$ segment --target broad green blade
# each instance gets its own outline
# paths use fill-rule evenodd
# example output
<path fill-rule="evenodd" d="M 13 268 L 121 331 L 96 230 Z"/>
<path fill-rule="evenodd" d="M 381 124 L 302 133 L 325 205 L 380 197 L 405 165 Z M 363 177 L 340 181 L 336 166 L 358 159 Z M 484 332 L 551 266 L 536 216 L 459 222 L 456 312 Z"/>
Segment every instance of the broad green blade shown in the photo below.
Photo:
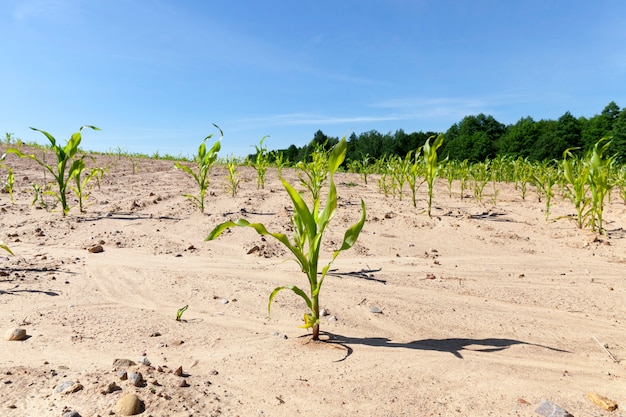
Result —
<path fill-rule="evenodd" d="M 303 298 L 309 309 L 312 310 L 312 303 L 310 299 L 305 292 L 296 286 L 292 285 L 288 285 L 275 288 L 270 295 L 268 305 L 268 316 L 271 310 L 271 305 L 274 298 L 280 291 L 285 290 L 291 290 L 296 294 Z"/>

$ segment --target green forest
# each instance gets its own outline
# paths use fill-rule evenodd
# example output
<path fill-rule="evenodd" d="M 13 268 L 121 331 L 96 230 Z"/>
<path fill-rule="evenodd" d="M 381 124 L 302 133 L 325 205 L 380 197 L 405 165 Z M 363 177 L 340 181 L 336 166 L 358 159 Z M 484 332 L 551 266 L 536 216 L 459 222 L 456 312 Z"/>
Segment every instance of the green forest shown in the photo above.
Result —
<path fill-rule="evenodd" d="M 454 124 L 445 132 L 418 132 L 408 133 L 400 128 L 394 132 L 383 133 L 373 130 L 358 134 L 352 133 L 348 139 L 347 161 L 355 161 L 367 156 L 374 160 L 391 156 L 398 156 L 402 157 L 424 145 L 427 139 L 440 133 L 444 133 L 445 140 L 438 152 L 442 159 L 457 161 L 481 162 L 500 156 L 526 159 L 530 161 L 545 161 L 562 158 L 565 150 L 574 149 L 573 153 L 581 155 L 588 151 L 602 138 L 610 138 L 611 142 L 607 154 L 614 155 L 619 162 L 626 161 L 626 110 L 621 108 L 612 100 L 600 113 L 590 117 L 575 117 L 568 111 L 556 120 L 535 120 L 529 116 L 520 118 L 516 123 L 507 125 L 499 122 L 493 116 L 482 114 L 465 116 L 460 122 Z M 319 147 L 329 149 L 340 140 L 336 137 L 331 137 L 318 130 L 309 144 L 299 147 L 292 145 L 286 149 L 275 151 L 282 154 L 285 160 L 294 163 L 305 160 Z"/>

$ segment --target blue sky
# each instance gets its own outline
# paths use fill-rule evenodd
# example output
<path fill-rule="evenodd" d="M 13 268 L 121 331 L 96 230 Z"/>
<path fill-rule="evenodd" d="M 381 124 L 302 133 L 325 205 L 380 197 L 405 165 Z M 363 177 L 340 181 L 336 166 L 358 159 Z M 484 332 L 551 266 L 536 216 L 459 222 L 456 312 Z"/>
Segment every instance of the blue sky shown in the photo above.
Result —
<path fill-rule="evenodd" d="M 444 131 L 467 115 L 485 113 L 508 125 L 528 115 L 536 119 L 556 119 L 568 110 L 575 116 L 593 117 L 611 101 L 626 108 L 626 3 L 622 0 L 591 1 L 585 0 L 376 0 L 256 1 L 166 0 L 0 0 L 0 135 L 10 131 L 23 140 L 45 143 L 45 138 L 27 127 L 39 127 L 64 140 L 83 124 L 94 124 L 103 131 L 84 133 L 82 148 L 103 151 L 120 148 L 129 152 L 193 155 L 204 137 L 215 132 L 214 122 L 225 131 L 221 155 L 246 156 L 265 134 L 270 150 L 308 143 L 319 128 L 330 137 L 375 130 L 382 132 Z"/>

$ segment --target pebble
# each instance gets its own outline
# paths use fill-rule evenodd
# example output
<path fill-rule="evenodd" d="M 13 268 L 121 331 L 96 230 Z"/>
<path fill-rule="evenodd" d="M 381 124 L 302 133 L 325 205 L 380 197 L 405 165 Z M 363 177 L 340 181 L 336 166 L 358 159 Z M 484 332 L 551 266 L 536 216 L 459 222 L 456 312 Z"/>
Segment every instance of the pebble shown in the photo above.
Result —
<path fill-rule="evenodd" d="M 96 245 L 89 248 L 88 247 L 88 251 L 91 253 L 100 253 L 104 252 L 104 249 L 102 245 Z"/>
<path fill-rule="evenodd" d="M 182 366 L 180 366 L 174 371 L 174 375 L 178 376 L 182 376 L 183 374 L 183 370 Z"/>
<path fill-rule="evenodd" d="M 138 373 L 132 373 L 128 374 L 128 379 L 134 386 L 139 387 L 143 386 L 144 385 L 144 381 L 143 377 L 141 373 L 137 372 Z"/>
<path fill-rule="evenodd" d="M 134 394 L 127 394 L 118 401 L 115 408 L 115 413 L 125 416 L 129 416 L 139 414 L 142 410 L 142 404 L 140 399 Z"/>
<path fill-rule="evenodd" d="M 539 414 L 545 417 L 574 417 L 570 413 L 558 405 L 545 399 L 541 401 L 539 407 L 535 411 L 535 413 Z"/>
<path fill-rule="evenodd" d="M 4 335 L 4 340 L 9 341 L 20 341 L 26 339 L 27 333 L 26 335 L 26 330 L 22 328 L 13 328 L 7 330 Z"/>
<path fill-rule="evenodd" d="M 115 359 L 113 362 L 113 366 L 118 367 L 127 367 L 136 365 L 137 364 L 133 361 L 128 359 Z"/>
<path fill-rule="evenodd" d="M 66 390 L 75 384 L 75 382 L 74 381 L 66 380 L 57 384 L 54 390 L 54 392 L 58 393 L 62 392 Z"/>
<path fill-rule="evenodd" d="M 63 417 L 81 417 L 81 416 L 78 412 L 74 411 L 70 411 L 63 414 Z"/>
<path fill-rule="evenodd" d="M 116 391 L 122 390 L 123 389 L 114 382 L 112 382 L 108 384 L 107 387 L 104 391 L 107 393 L 112 393 Z"/>
<path fill-rule="evenodd" d="M 147 357 L 143 356 L 140 359 L 139 357 L 138 363 L 142 364 L 146 366 L 150 366 L 151 362 L 150 361 Z"/>
<path fill-rule="evenodd" d="M 75 381 L 66 380 L 56 385 L 55 389 L 54 390 L 55 393 L 70 394 L 75 393 L 84 389 L 84 387 L 82 384 L 74 382 Z"/>
<path fill-rule="evenodd" d="M 370 308 L 370 312 L 373 313 L 378 314 L 382 314 L 382 310 L 379 308 L 375 306 L 374 306 Z"/>
<path fill-rule="evenodd" d="M 227 299 L 222 299 L 221 298 L 220 303 L 225 305 L 229 303 L 229 300 Z"/>
<path fill-rule="evenodd" d="M 179 387 L 188 387 L 190 386 L 184 378 L 179 384 Z"/>
<path fill-rule="evenodd" d="M 120 379 L 122 380 L 126 380 L 128 379 L 128 375 L 126 371 L 124 370 L 119 370 L 117 373 Z"/>

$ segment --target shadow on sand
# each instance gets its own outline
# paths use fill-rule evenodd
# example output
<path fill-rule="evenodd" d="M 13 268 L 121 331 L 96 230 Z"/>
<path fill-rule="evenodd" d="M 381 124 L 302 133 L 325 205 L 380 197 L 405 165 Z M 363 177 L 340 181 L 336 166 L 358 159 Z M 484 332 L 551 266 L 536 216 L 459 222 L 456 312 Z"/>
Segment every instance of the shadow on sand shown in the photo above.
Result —
<path fill-rule="evenodd" d="M 445 352 L 450 353 L 459 359 L 463 359 L 461 351 L 465 350 L 488 353 L 501 351 L 515 345 L 522 345 L 535 346 L 558 352 L 569 353 L 568 351 L 547 346 L 511 339 L 493 338 L 480 339 L 462 338 L 430 339 L 417 340 L 404 343 L 393 342 L 386 338 L 355 338 L 324 332 L 320 332 L 324 337 L 324 342 L 341 346 L 346 350 L 346 355 L 337 362 L 345 360 L 353 353 L 352 345 L 362 345 L 378 347 L 399 348 Z"/>

